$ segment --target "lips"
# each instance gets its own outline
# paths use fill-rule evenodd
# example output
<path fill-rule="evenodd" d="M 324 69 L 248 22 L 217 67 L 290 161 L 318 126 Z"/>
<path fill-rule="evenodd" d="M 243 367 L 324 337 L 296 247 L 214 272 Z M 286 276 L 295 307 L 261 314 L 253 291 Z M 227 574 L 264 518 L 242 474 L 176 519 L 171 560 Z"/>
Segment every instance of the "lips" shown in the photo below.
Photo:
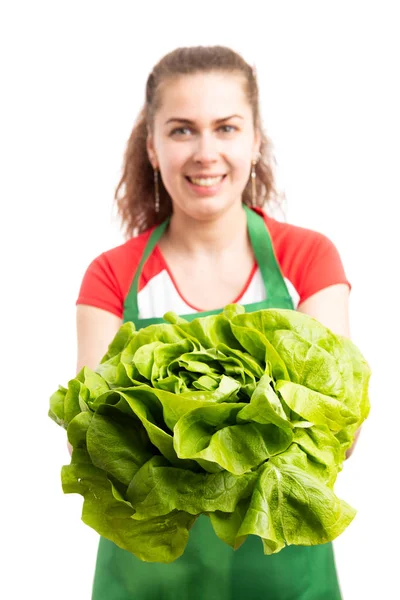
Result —
<path fill-rule="evenodd" d="M 198 176 L 193 177 L 187 176 L 186 177 L 191 183 L 197 186 L 204 187 L 212 187 L 217 185 L 222 182 L 226 175 L 218 175 L 214 176 L 206 175 Z"/>

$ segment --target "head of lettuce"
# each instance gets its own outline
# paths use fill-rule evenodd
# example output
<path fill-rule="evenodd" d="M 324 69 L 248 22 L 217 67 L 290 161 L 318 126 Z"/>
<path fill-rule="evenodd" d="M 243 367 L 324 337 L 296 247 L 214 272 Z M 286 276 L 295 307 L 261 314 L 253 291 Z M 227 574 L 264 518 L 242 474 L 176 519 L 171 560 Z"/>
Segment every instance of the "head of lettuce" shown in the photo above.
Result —
<path fill-rule="evenodd" d="M 236 550 L 250 534 L 261 537 L 265 554 L 278 553 L 286 544 L 311 545 L 326 543 L 340 535 L 354 517 L 355 510 L 336 496 L 332 488 L 355 434 L 369 412 L 368 385 L 371 370 L 354 343 L 333 333 L 312 318 L 291 310 L 262 310 L 247 315 L 239 305 L 229 305 L 221 315 L 199 318 L 189 323 L 169 312 L 165 317 L 166 323 L 136 331 L 131 323 L 123 324 L 95 372 L 85 367 L 74 379 L 51 396 L 49 416 L 66 430 L 73 451 L 70 465 L 62 467 L 62 485 L 65 493 L 80 493 L 84 498 L 82 520 L 105 537 L 145 561 L 172 562 L 183 553 L 194 521 L 201 515 L 208 515 L 217 536 Z"/>

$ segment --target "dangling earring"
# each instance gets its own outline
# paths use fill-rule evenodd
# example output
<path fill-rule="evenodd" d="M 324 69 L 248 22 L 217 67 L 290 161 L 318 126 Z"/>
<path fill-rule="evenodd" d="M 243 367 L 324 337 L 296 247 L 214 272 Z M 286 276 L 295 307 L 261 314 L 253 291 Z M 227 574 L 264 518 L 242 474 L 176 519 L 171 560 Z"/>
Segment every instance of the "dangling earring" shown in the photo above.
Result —
<path fill-rule="evenodd" d="M 159 187 L 158 174 L 158 170 L 156 167 L 154 170 L 154 178 L 155 198 L 155 212 L 158 213 L 160 208 L 160 204 Z"/>
<path fill-rule="evenodd" d="M 257 163 L 257 159 L 252 161 L 251 175 L 251 179 L 252 199 L 252 206 L 255 207 L 257 206 L 257 199 L 256 178 L 256 172 L 255 168 Z"/>

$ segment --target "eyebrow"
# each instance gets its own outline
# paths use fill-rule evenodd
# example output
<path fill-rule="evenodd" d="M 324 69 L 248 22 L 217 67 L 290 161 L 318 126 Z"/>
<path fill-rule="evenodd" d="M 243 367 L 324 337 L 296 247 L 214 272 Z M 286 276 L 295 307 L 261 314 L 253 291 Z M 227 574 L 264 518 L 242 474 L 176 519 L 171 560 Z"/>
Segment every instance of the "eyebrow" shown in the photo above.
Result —
<path fill-rule="evenodd" d="M 172 122 L 178 122 L 180 123 L 193 125 L 194 121 L 188 119 L 182 118 L 176 118 L 174 117 L 169 119 L 165 122 L 165 126 L 166 125 Z M 243 119 L 243 117 L 239 115 L 236 114 L 226 117 L 214 120 L 213 122 L 214 124 L 218 124 L 229 120 L 234 118 L 238 118 Z"/>

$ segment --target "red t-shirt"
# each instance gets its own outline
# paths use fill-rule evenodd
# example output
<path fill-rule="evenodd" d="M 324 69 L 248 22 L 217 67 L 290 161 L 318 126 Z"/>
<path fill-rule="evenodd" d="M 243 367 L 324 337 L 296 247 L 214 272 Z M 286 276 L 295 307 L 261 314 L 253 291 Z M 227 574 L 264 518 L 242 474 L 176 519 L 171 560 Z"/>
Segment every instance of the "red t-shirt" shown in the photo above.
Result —
<path fill-rule="evenodd" d="M 278 221 L 260 212 L 263 216 L 270 235 L 277 260 L 296 308 L 299 304 L 317 292 L 332 285 L 343 283 L 349 286 L 339 254 L 333 243 L 325 236 L 315 231 Z M 129 290 L 135 273 L 152 230 L 148 230 L 140 235 L 100 255 L 89 265 L 82 282 L 77 303 L 96 307 L 109 311 L 122 319 L 124 302 Z M 172 310 L 178 314 L 188 314 L 202 309 L 197 309 L 188 303 L 181 294 L 170 270 L 157 246 L 145 264 L 139 284 L 138 302 L 140 318 L 161 317 L 167 312 Z M 245 304 L 264 300 L 266 294 L 259 270 L 256 266 L 240 295 L 231 301 Z"/>

